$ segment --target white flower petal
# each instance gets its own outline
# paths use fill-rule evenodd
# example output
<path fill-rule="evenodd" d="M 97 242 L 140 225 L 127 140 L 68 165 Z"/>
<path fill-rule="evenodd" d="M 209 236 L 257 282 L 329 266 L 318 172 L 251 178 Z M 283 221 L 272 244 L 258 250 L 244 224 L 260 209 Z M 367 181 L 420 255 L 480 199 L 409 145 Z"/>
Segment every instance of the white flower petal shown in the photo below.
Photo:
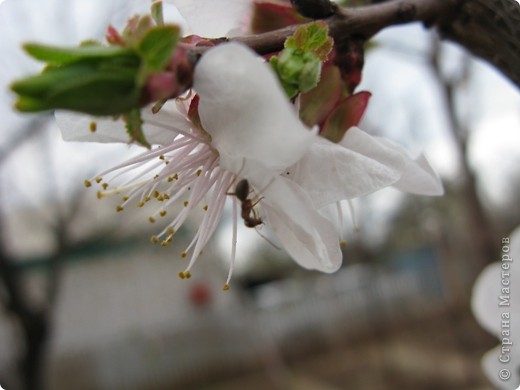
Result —
<path fill-rule="evenodd" d="M 385 144 L 390 148 L 394 148 L 395 151 L 400 151 L 407 161 L 407 164 L 399 181 L 393 185 L 393 186 L 401 191 L 419 195 L 438 196 L 445 194 L 442 182 L 438 175 L 433 169 L 424 155 L 420 154 L 416 159 L 411 159 L 405 149 L 398 145 L 386 139 L 376 137 L 381 142 Z"/>
<path fill-rule="evenodd" d="M 194 88 L 200 96 L 199 111 L 203 127 L 212 137 L 212 144 L 220 153 L 222 166 L 232 172 L 237 173 L 246 166 L 259 164 L 274 172 L 280 172 L 300 159 L 305 153 L 317 136 L 313 134 L 302 124 L 292 106 L 288 101 L 276 77 L 269 67 L 250 49 L 238 43 L 230 43 L 220 45 L 208 51 L 202 58 L 196 68 L 194 82 Z"/>
<path fill-rule="evenodd" d="M 520 290 L 513 287 L 520 284 L 520 266 L 517 262 L 520 258 L 520 226 L 509 236 L 510 244 L 504 244 L 504 248 L 508 247 L 508 252 L 504 252 L 502 255 L 505 261 L 489 264 L 481 273 L 474 284 L 472 293 L 471 306 L 475 317 L 482 327 L 492 334 L 499 336 L 501 331 L 501 313 L 504 312 L 504 307 L 499 306 L 499 297 L 504 295 L 502 291 L 502 286 L 503 271 L 509 274 L 507 278 L 509 283 L 512 287 L 510 300 L 512 307 L 507 308 L 507 311 L 520 312 Z M 520 338 L 520 325 L 517 332 L 512 332 L 514 338 Z M 502 264 L 507 264 L 507 270 L 502 268 Z M 507 259 L 514 259 L 508 262 Z"/>
<path fill-rule="evenodd" d="M 299 265 L 305 268 L 317 270 L 330 273 L 335 271 L 341 266 L 342 256 L 337 233 L 332 223 L 320 215 L 313 207 L 310 199 L 307 195 L 297 184 L 290 180 L 277 176 L 262 193 L 262 207 L 266 210 L 268 222 L 272 230 L 277 236 L 284 248 Z"/>
<path fill-rule="evenodd" d="M 55 114 L 56 123 L 61 130 L 63 139 L 67 141 L 94 142 L 109 143 L 127 143 L 129 139 L 124 127 L 124 122 L 106 117 L 96 117 L 83 114 L 66 111 L 56 111 Z M 95 132 L 91 131 L 91 123 L 95 123 L 96 128 Z"/>
<path fill-rule="evenodd" d="M 169 2 L 176 6 L 181 14 L 186 20 L 191 30 L 189 33 L 198 35 L 207 38 L 215 38 L 227 36 L 229 32 L 237 28 L 245 19 L 252 3 L 251 0 L 169 0 Z"/>
<path fill-rule="evenodd" d="M 97 117 L 64 111 L 57 111 L 55 115 L 56 121 L 61 130 L 63 139 L 67 141 L 95 142 L 106 143 L 129 143 L 129 136 L 126 131 L 125 124 L 121 119 L 115 120 L 110 117 Z M 163 145 L 169 144 L 177 134 L 176 130 L 189 131 L 191 126 L 189 121 L 182 113 L 177 110 L 177 106 L 172 102 L 168 102 L 157 114 L 153 114 L 149 107 L 142 110 L 142 115 L 144 122 L 143 127 L 146 139 L 152 144 Z M 95 123 L 95 131 L 91 131 L 91 123 Z"/>
<path fill-rule="evenodd" d="M 520 324 L 517 320 L 515 315 L 520 312 L 520 290 L 514 287 L 520 285 L 520 266 L 516 263 L 520 257 L 520 226 L 509 236 L 509 242 L 503 242 L 503 251 L 501 257 L 502 262 L 496 262 L 489 265 L 481 272 L 473 287 L 471 305 L 475 317 L 482 327 L 499 338 L 507 337 L 512 344 L 511 350 L 503 358 L 509 358 L 509 361 L 502 363 L 499 359 L 504 353 L 501 345 L 487 352 L 482 359 L 482 367 L 490 381 L 499 389 L 514 389 L 520 385 L 520 349 L 514 346 L 520 345 Z M 502 369 L 507 369 L 512 375 L 507 381 L 500 380 L 498 376 Z M 502 319 L 503 313 L 508 313 L 510 321 L 508 328 L 503 328 Z M 509 295 L 509 305 L 501 307 L 500 302 L 504 302 L 500 297 Z M 509 293 L 502 289 L 510 287 Z M 508 334 L 503 334 L 504 329 Z"/>
<path fill-rule="evenodd" d="M 475 317 L 481 326 L 490 333 L 498 336 L 500 334 L 501 318 L 502 308 L 498 305 L 499 301 L 501 283 L 500 285 L 501 268 L 499 263 L 491 263 L 479 275 L 473 287 L 471 306 Z"/>
<path fill-rule="evenodd" d="M 368 194 L 393 184 L 400 178 L 405 165 L 405 161 L 400 154 L 382 147 L 377 142 L 371 142 L 371 137 L 367 139 L 368 147 L 373 146 L 372 154 L 377 154 L 378 159 L 374 159 L 329 141 L 319 136 L 304 157 L 293 167 L 289 171 L 293 178 L 311 197 L 315 207 L 320 208 L 328 204 L 346 199 L 350 199 Z M 357 133 L 353 133 L 352 137 L 357 138 Z M 361 136 L 365 138 L 364 133 L 359 131 Z"/>

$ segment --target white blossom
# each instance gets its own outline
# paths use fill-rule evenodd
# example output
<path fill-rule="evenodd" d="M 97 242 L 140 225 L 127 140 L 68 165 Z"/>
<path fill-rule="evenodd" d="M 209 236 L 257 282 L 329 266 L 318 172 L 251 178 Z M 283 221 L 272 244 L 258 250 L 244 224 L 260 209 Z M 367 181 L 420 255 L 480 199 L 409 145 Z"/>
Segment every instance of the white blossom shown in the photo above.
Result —
<path fill-rule="evenodd" d="M 404 183 L 407 189 L 425 193 L 440 193 L 442 186 L 427 164 L 425 170 L 421 159 L 417 164 L 398 147 L 370 136 L 356 128 L 349 129 L 342 144 L 335 144 L 322 138 L 300 121 L 294 106 L 290 104 L 272 71 L 252 50 L 238 43 L 227 43 L 209 50 L 200 60 L 195 72 L 194 90 L 200 98 L 198 108 L 203 130 L 188 121 L 187 102 L 171 103 L 155 115 L 146 110 L 144 117 L 146 138 L 157 147 L 104 173 L 98 181 L 107 188 L 100 191 L 100 197 L 115 192 L 127 192 L 120 209 L 135 200 L 140 205 L 155 198 L 163 202 L 152 218 L 165 214 L 166 208 L 183 199 L 185 207 L 154 240 L 167 244 L 192 210 L 203 203 L 206 214 L 196 235 L 186 251 L 191 251 L 191 261 L 181 276 L 187 276 L 203 248 L 213 233 L 221 216 L 226 197 L 230 195 L 239 207 L 233 188 L 240 180 L 247 180 L 252 193 L 245 194 L 251 205 L 241 217 L 260 220 L 272 230 L 285 250 L 303 267 L 331 273 L 340 267 L 342 258 L 337 229 L 322 213 L 321 209 L 329 204 L 364 195 L 390 185 Z M 91 118 L 67 114 L 57 116 L 65 139 L 108 142 L 126 139 L 120 124 L 111 120 L 97 121 L 95 133 L 87 132 Z M 135 177 L 113 189 L 107 186 L 107 175 L 117 177 L 122 172 L 135 173 Z M 236 232 L 231 242 L 236 243 Z"/>
<path fill-rule="evenodd" d="M 482 367 L 488 378 L 498 389 L 512 390 L 520 387 L 520 322 L 518 315 L 520 308 L 520 267 L 517 263 L 520 259 L 520 227 L 517 227 L 509 237 L 503 237 L 502 246 L 503 251 L 500 257 L 501 261 L 489 264 L 481 273 L 474 284 L 471 303 L 472 309 L 476 319 L 484 329 L 498 338 L 500 344 L 486 353 L 482 360 Z"/>

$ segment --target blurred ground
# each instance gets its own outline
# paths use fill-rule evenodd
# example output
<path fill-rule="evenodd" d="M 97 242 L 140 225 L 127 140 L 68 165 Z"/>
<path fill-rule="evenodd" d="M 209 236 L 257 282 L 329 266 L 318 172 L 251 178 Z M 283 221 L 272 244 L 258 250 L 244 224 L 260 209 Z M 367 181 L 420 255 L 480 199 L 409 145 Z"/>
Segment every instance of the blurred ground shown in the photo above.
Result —
<path fill-rule="evenodd" d="M 468 310 L 453 310 L 445 311 L 421 320 L 408 321 L 404 318 L 401 325 L 388 328 L 371 329 L 354 340 L 347 340 L 331 342 L 328 348 L 318 348 L 296 356 L 288 357 L 286 367 L 273 371 L 254 372 L 244 375 L 236 375 L 233 379 L 225 378 L 211 378 L 181 388 L 194 388 L 208 390 L 262 390 L 267 388 L 305 390 L 361 389 L 380 390 L 409 389 L 475 390 L 493 389 L 480 371 L 480 361 L 482 354 L 495 345 L 496 341 L 479 327 Z"/>

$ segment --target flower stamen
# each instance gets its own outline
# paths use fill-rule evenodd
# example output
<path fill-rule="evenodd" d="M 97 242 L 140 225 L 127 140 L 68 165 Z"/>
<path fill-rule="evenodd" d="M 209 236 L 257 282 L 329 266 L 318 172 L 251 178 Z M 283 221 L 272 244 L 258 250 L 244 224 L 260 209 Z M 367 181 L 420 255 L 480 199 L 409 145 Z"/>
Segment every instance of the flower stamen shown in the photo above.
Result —
<path fill-rule="evenodd" d="M 230 283 L 229 285 L 231 279 L 235 261 L 236 253 L 237 239 L 237 235 L 238 205 L 237 198 L 233 196 L 232 215 L 232 248 L 229 268 L 228 275 L 226 281 L 222 290 L 226 291 L 230 289 Z"/>

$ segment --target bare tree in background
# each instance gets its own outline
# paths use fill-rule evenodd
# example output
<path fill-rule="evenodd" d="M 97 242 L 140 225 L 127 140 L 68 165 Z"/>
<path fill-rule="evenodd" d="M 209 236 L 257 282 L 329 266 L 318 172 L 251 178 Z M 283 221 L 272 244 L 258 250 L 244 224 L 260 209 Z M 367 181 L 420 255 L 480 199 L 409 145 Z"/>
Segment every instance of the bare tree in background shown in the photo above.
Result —
<path fill-rule="evenodd" d="M 466 256 L 472 257 L 468 262 L 469 269 L 467 273 L 474 273 L 475 277 L 483 267 L 495 259 L 499 251 L 498 244 L 499 240 L 484 206 L 477 185 L 477 175 L 470 165 L 468 153 L 468 144 L 472 129 L 470 127 L 471 120 L 463 110 L 457 109 L 456 99 L 458 94 L 463 93 L 464 87 L 468 84 L 471 73 L 471 60 L 466 54 L 462 61 L 460 71 L 448 76 L 443 71 L 441 65 L 443 51 L 438 38 L 433 36 L 430 54 L 430 63 L 433 74 L 439 86 L 443 103 L 447 117 L 450 131 L 456 148 L 458 164 L 460 169 L 457 185 L 457 189 L 460 194 L 457 198 L 458 206 L 463 212 L 466 222 L 464 226 L 466 235 L 471 245 Z"/>
<path fill-rule="evenodd" d="M 25 276 L 20 266 L 20 259 L 9 251 L 7 243 L 5 214 L 4 205 L 0 203 L 0 279 L 4 287 L 1 297 L 1 302 L 4 309 L 16 322 L 23 340 L 18 363 L 18 379 L 20 387 L 27 390 L 41 389 L 44 385 L 44 374 L 43 369 L 48 339 L 51 333 L 53 312 L 59 291 L 60 281 L 64 258 L 75 246 L 69 235 L 69 228 L 77 213 L 80 203 L 80 197 L 76 197 L 75 201 L 67 207 L 62 204 L 58 205 L 50 223 L 56 245 L 49 257 L 49 262 L 46 275 L 44 299 L 43 303 L 35 303 L 29 295 Z M 0 157 L 0 170 L 4 167 L 5 159 L 32 139 L 51 119 L 48 115 L 32 120 L 9 141 L 1 152 Z M 51 176 L 50 168 L 42 167 L 42 174 Z"/>

